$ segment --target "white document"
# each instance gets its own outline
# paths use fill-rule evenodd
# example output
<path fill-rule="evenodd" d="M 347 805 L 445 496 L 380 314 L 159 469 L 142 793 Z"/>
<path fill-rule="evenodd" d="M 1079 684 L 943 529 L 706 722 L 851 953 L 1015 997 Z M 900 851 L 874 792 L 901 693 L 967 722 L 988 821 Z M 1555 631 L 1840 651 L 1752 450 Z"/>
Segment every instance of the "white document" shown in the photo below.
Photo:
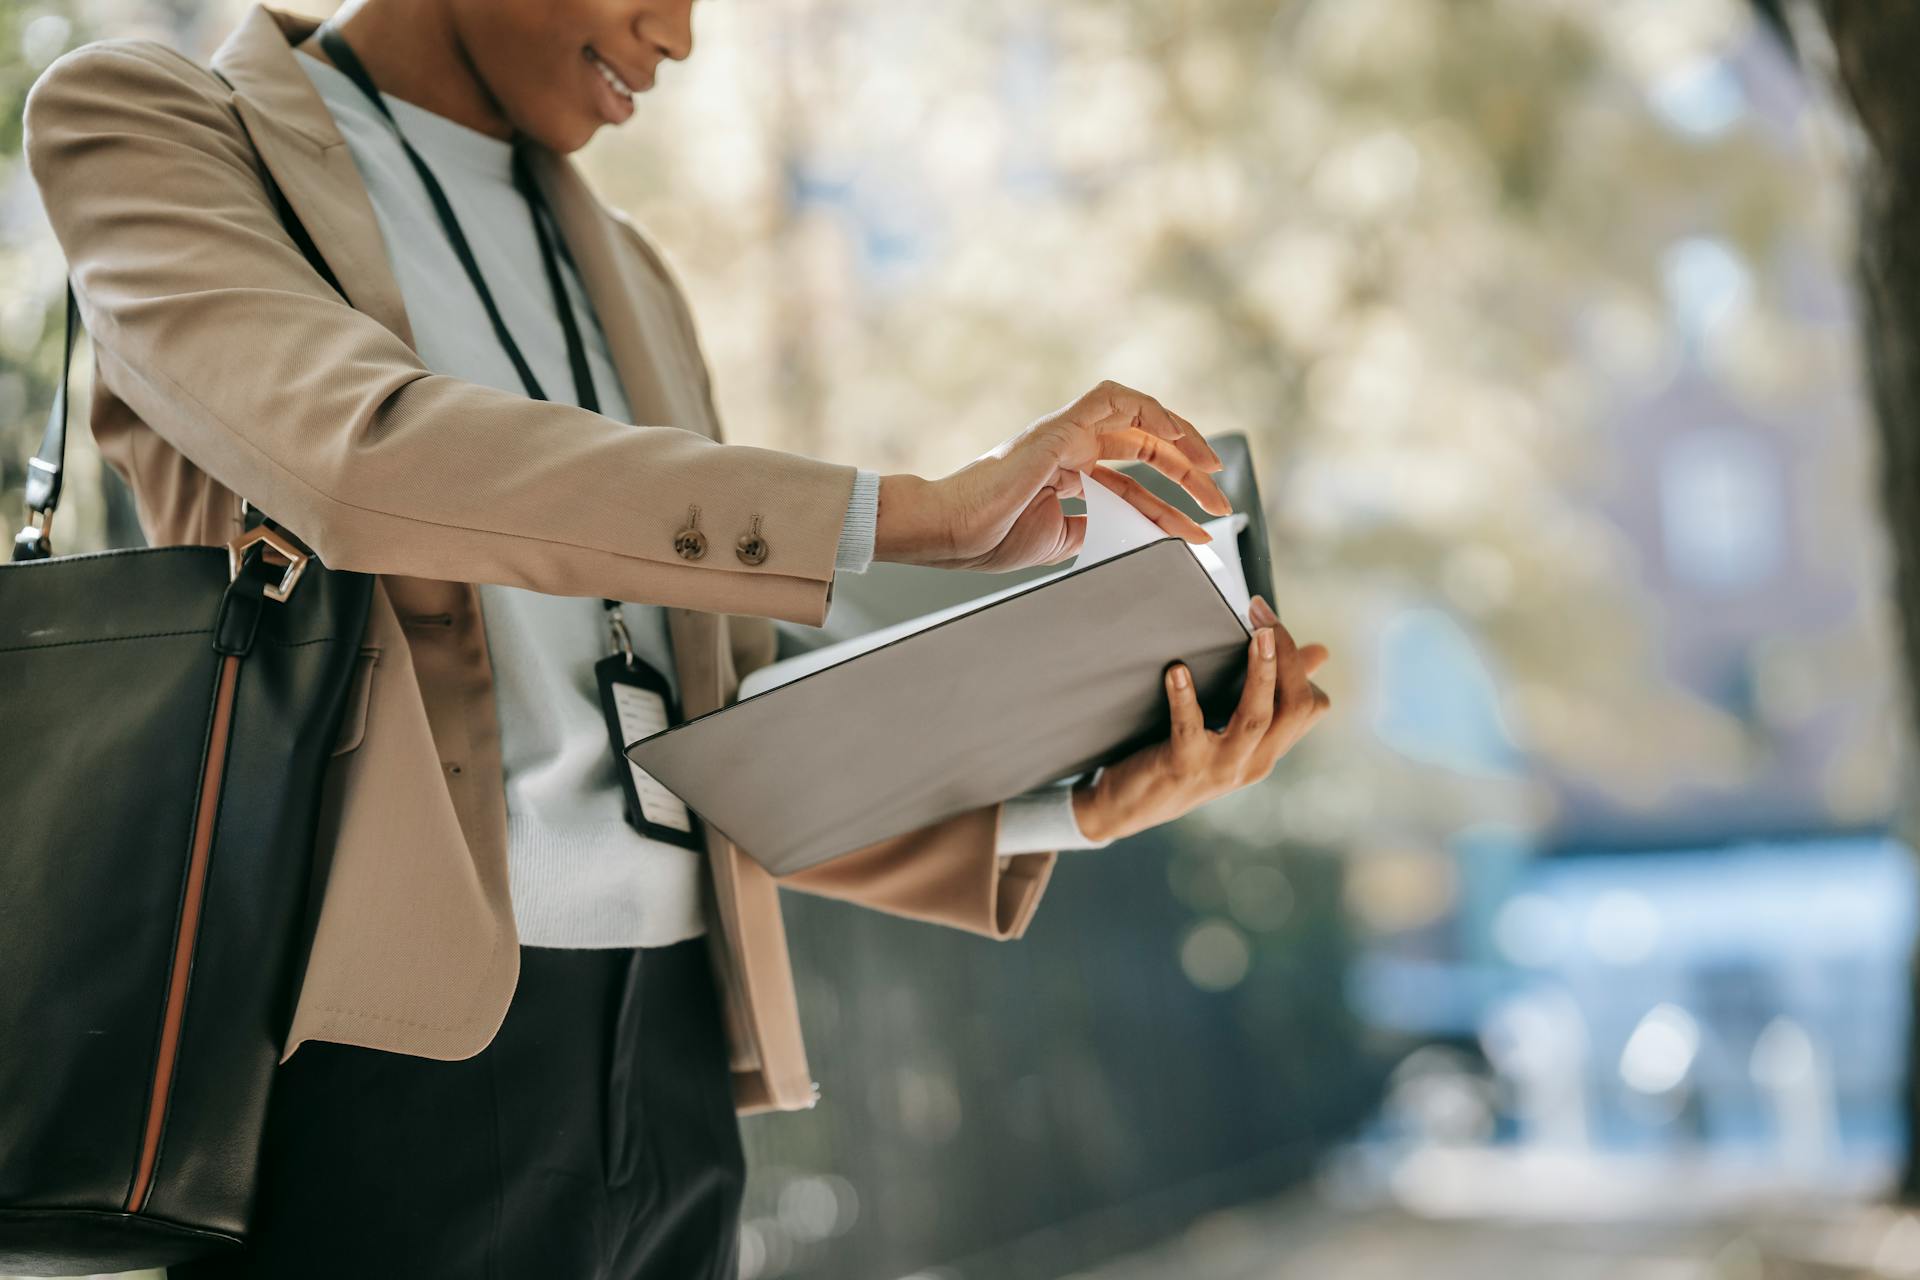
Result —
<path fill-rule="evenodd" d="M 1125 500 L 1088 474 L 1082 476 L 1087 523 L 1082 551 L 1069 565 L 1041 577 L 756 669 L 742 680 L 737 697 L 741 700 L 790 682 L 984 606 L 1041 587 L 1066 574 L 1170 536 Z M 1238 533 L 1248 524 L 1246 515 L 1238 513 L 1202 523 L 1214 540 L 1208 545 L 1183 544 L 1208 573 L 1226 601 L 1251 632 L 1250 600 L 1238 552 Z"/>
<path fill-rule="evenodd" d="M 1072 566 L 1076 568 L 1098 563 L 1121 553 L 1170 536 L 1135 507 L 1089 474 L 1082 477 L 1088 521 L 1083 550 Z M 1207 544 L 1184 544 L 1206 571 L 1238 617 L 1250 627 L 1250 598 L 1238 552 L 1238 534 L 1248 524 L 1246 515 L 1238 513 L 1202 523 L 1214 541 Z"/>

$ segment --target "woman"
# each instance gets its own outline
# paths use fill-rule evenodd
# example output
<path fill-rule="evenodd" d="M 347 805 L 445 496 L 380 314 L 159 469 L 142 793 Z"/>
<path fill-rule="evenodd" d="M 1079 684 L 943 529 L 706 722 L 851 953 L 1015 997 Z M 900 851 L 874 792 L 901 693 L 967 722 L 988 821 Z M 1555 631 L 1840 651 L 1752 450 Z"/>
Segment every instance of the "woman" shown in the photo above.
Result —
<path fill-rule="evenodd" d="M 175 1268 L 178 1275 L 732 1276 L 742 1169 L 735 1113 L 812 1102 L 776 898 L 780 884 L 1002 939 L 1025 931 L 1060 846 L 1093 846 L 1165 821 L 1262 776 L 1327 707 L 1309 679 L 1325 650 L 1296 646 L 1262 602 L 1243 701 L 1225 732 L 1207 732 L 1184 669 L 1168 674 L 1173 737 L 1081 783 L 965 814 L 776 881 L 723 838 L 676 839 L 672 821 L 628 815 L 592 669 L 617 646 L 689 717 L 725 704 L 743 672 L 773 657 L 773 619 L 819 624 L 835 577 L 877 560 L 1003 570 L 1070 557 L 1084 530 L 1058 504 L 1101 459 L 1144 459 L 1219 513 L 1215 455 L 1189 424 L 1139 392 L 1105 383 L 951 476 L 930 482 L 721 443 L 691 317 L 657 253 L 630 223 L 596 203 L 564 156 L 631 114 L 662 60 L 691 53 L 689 0 L 365 0 L 327 26 L 255 8 L 205 68 L 150 42 L 104 42 L 66 55 L 37 84 L 26 109 L 27 153 L 96 344 L 93 431 L 156 543 L 224 543 L 254 503 L 336 568 L 379 575 L 357 689 L 326 783 L 317 916 L 271 1108 L 250 1245 L 236 1261 Z M 1127 481 L 1124 496 L 1172 534 L 1204 540 L 1194 522 Z M 262 168 L 285 194 L 286 218 L 268 196 Z"/>

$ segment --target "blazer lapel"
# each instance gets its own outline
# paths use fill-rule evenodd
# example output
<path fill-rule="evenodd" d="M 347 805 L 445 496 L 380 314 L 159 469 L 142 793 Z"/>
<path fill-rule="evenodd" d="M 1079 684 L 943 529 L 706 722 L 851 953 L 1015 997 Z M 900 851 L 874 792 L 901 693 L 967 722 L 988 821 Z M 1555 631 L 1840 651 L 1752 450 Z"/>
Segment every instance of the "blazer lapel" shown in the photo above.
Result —
<path fill-rule="evenodd" d="M 622 244 L 613 215 L 602 206 L 571 161 L 537 145 L 530 148 L 531 165 L 579 270 L 637 423 L 671 425 L 712 435 L 704 416 L 689 414 L 684 396 L 677 402 L 670 388 L 691 386 L 678 339 L 679 328 L 671 297 L 630 248 Z"/>
<path fill-rule="evenodd" d="M 298 64 L 292 47 L 319 26 L 316 21 L 255 6 L 213 56 L 213 64 L 234 84 L 234 103 L 255 148 L 355 308 L 376 319 L 412 347 L 414 342 L 399 284 L 390 269 L 376 216 L 355 163 L 327 108 Z"/>

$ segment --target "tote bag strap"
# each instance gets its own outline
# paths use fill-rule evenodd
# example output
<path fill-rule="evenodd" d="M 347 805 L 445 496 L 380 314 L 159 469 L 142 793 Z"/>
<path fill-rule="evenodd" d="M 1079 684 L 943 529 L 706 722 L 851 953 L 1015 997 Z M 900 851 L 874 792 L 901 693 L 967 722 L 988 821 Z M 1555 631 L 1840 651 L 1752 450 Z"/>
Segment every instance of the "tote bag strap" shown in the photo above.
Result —
<path fill-rule="evenodd" d="M 64 344 L 59 374 L 41 443 L 29 461 L 25 490 L 26 522 L 14 540 L 11 558 L 15 561 L 47 559 L 51 556 L 50 525 L 60 496 L 67 440 L 69 393 L 75 341 L 81 322 L 71 278 L 66 287 Z M 346 294 L 263 161 L 260 166 L 263 182 L 281 223 L 314 270 L 344 299 Z M 250 509 L 246 524 L 250 527 L 258 522 L 256 509 Z M 208 69 L 231 90 L 233 85 L 218 70 Z"/>
<path fill-rule="evenodd" d="M 47 558 L 51 553 L 49 541 L 51 520 L 59 498 L 64 464 L 70 372 L 78 322 L 78 309 L 70 280 L 66 287 L 64 347 L 50 411 L 41 443 L 29 461 L 25 487 L 26 523 L 15 539 L 12 557 L 15 561 Z"/>

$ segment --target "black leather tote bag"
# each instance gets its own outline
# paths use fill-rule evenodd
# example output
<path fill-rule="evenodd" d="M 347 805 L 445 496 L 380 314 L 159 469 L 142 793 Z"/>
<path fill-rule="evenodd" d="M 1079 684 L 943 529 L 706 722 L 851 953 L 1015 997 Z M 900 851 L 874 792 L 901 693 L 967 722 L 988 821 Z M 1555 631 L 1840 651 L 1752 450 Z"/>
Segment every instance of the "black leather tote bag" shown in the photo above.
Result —
<path fill-rule="evenodd" d="M 240 1246 L 248 1219 L 269 1095 L 308 933 L 306 907 L 322 778 L 351 693 L 364 697 L 358 656 L 374 579 L 330 570 L 271 522 L 254 524 L 225 547 L 186 546 L 53 557 L 47 538 L 64 460 L 65 372 L 45 439 L 29 470 L 28 523 L 0 574 L 0 1274 L 70 1275 L 156 1267 Z M 275 189 L 283 218 L 317 269 L 332 279 Z M 68 290 L 67 360 L 78 322 Z"/>

